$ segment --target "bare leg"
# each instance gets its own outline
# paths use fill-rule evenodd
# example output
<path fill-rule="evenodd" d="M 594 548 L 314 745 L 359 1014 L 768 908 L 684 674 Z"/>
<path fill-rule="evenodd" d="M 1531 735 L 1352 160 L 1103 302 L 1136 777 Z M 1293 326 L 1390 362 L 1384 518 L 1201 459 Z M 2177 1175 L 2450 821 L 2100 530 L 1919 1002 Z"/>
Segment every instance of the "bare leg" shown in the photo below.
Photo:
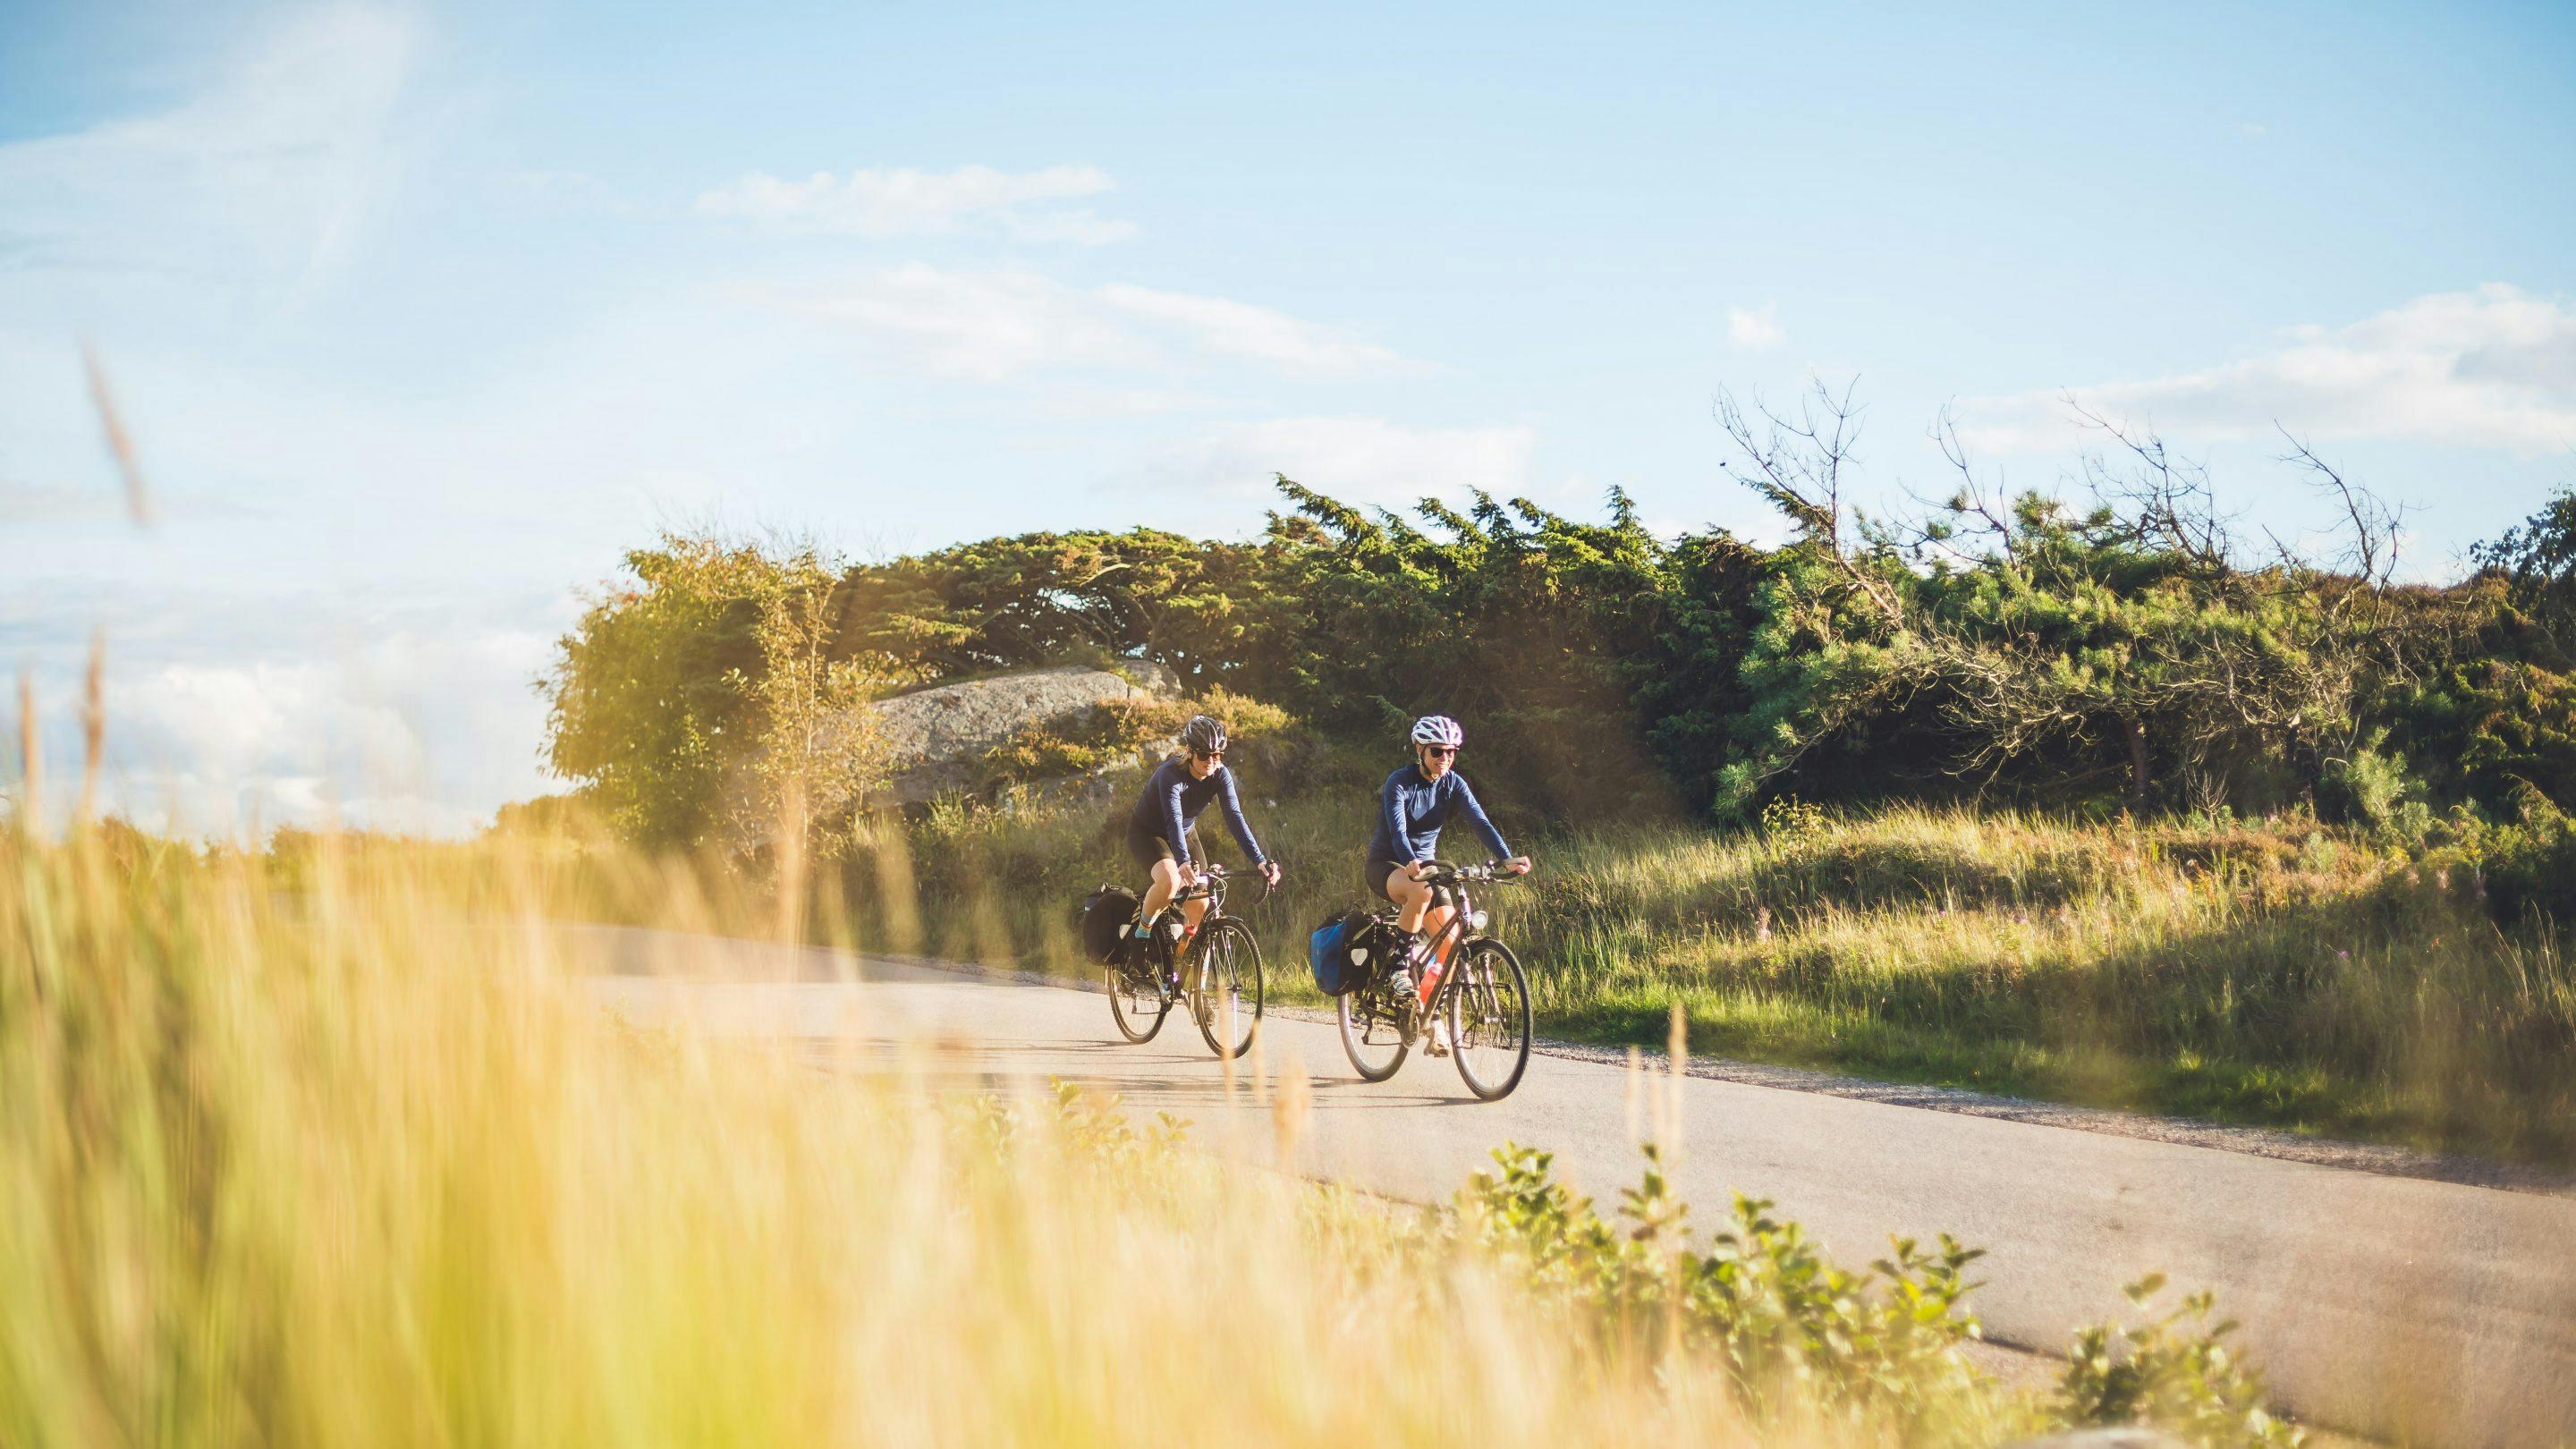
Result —
<path fill-rule="evenodd" d="M 1398 924 L 1404 931 L 1417 932 L 1422 929 L 1425 914 L 1434 896 L 1431 887 L 1421 882 L 1410 879 L 1399 870 L 1387 878 L 1386 889 L 1399 908 Z"/>
<path fill-rule="evenodd" d="M 1156 861 L 1152 869 L 1150 886 L 1140 905 L 1140 920 L 1149 919 L 1168 906 L 1180 888 L 1180 866 L 1173 859 L 1166 857 Z"/>
<path fill-rule="evenodd" d="M 1456 907 L 1446 903 L 1433 906 L 1425 912 L 1422 930 L 1427 940 L 1438 941 L 1442 932 L 1456 916 Z M 1449 952 L 1444 949 L 1441 959 L 1445 960 Z"/>

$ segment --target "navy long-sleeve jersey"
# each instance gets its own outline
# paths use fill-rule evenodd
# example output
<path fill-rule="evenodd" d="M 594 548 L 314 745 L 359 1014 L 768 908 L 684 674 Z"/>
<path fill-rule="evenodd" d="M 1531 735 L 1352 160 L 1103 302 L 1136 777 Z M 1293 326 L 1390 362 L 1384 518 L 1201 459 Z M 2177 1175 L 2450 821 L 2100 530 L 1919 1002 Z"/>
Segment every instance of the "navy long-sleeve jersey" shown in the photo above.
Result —
<path fill-rule="evenodd" d="M 1382 786 L 1378 823 L 1369 848 L 1370 858 L 1402 864 L 1435 858 L 1439 832 L 1453 815 L 1462 815 L 1498 859 L 1509 859 L 1512 853 L 1463 777 L 1453 769 L 1436 781 L 1425 778 L 1418 765 L 1409 764 L 1394 771 Z"/>
<path fill-rule="evenodd" d="M 1212 802 L 1220 802 L 1228 828 L 1257 866 L 1268 860 L 1250 829 L 1241 809 L 1235 781 L 1229 768 L 1220 764 L 1203 779 L 1192 776 L 1185 758 L 1175 757 L 1162 763 L 1149 778 L 1130 817 L 1133 827 L 1168 840 L 1180 862 L 1191 865 L 1187 830 Z"/>

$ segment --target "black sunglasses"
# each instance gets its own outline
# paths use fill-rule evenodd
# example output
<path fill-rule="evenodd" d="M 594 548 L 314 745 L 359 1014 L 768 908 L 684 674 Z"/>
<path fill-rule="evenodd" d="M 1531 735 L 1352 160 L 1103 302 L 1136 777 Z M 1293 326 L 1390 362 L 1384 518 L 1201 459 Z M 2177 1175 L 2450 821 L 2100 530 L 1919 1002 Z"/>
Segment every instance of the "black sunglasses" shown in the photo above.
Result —
<path fill-rule="evenodd" d="M 1216 750 L 1204 751 L 1194 749 L 1190 752 L 1194 758 L 1202 760 L 1221 760 L 1224 756 L 1225 750 L 1221 748 Z"/>
<path fill-rule="evenodd" d="M 1442 757 L 1454 757 L 1460 753 L 1460 747 L 1454 746 L 1435 746 L 1424 747 L 1430 754 Z"/>

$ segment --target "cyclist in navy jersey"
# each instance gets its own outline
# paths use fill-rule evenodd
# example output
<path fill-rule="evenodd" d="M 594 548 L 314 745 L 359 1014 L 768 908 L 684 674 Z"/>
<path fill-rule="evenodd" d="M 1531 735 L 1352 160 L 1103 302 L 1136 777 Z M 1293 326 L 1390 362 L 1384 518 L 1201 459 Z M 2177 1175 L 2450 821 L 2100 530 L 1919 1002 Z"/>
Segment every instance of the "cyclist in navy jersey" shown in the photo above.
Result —
<path fill-rule="evenodd" d="M 1417 760 L 1391 774 L 1382 786 L 1376 827 L 1364 861 L 1363 878 L 1366 889 L 1399 907 L 1399 926 L 1415 938 L 1389 984 L 1391 994 L 1411 993 L 1426 938 L 1436 936 L 1455 909 L 1446 901 L 1435 902 L 1433 889 L 1420 880 L 1428 862 L 1436 857 L 1440 829 L 1460 814 L 1497 859 L 1514 873 L 1526 873 L 1534 864 L 1528 856 L 1514 856 L 1467 783 L 1453 768 L 1464 738 L 1462 728 L 1448 716 L 1434 715 L 1419 719 L 1409 732 Z M 1444 1044 L 1435 1032 L 1433 1050 L 1438 1055 Z"/>
<path fill-rule="evenodd" d="M 1266 856 L 1243 815 L 1234 777 L 1222 761 L 1229 742 L 1223 724 L 1210 715 L 1192 717 L 1183 731 L 1184 753 L 1167 760 L 1151 774 L 1128 819 L 1126 838 L 1130 857 L 1152 877 L 1133 928 L 1135 938 L 1145 939 L 1175 895 L 1195 884 L 1205 857 L 1194 824 L 1210 803 L 1220 803 L 1229 829 L 1269 883 L 1276 885 L 1281 868 Z M 1183 903 L 1187 929 L 1194 934 L 1209 904 L 1202 896 Z"/>

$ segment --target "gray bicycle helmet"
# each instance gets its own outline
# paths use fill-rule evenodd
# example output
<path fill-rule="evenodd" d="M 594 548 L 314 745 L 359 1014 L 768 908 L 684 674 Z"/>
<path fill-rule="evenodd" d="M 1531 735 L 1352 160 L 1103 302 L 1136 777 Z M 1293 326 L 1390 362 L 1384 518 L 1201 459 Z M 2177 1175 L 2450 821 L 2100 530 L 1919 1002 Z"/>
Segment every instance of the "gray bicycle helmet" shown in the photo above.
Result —
<path fill-rule="evenodd" d="M 1228 746 L 1228 738 L 1224 725 L 1215 717 L 1201 713 L 1189 720 L 1182 733 L 1182 741 L 1186 749 L 1197 755 L 1214 755 L 1222 753 Z"/>

